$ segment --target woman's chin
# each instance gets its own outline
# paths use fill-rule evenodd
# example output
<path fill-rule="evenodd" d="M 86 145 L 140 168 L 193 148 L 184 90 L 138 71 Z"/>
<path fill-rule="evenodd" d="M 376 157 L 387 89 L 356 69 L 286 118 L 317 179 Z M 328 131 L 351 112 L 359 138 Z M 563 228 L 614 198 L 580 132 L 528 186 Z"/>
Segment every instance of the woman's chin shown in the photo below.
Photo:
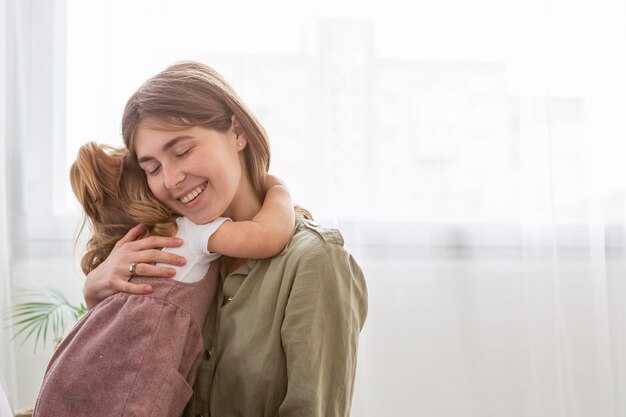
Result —
<path fill-rule="evenodd" d="M 206 209 L 196 210 L 193 212 L 186 211 L 182 214 L 194 223 L 197 224 L 206 224 L 212 221 L 221 216 L 221 213 L 215 213 L 215 209 L 208 208 Z"/>

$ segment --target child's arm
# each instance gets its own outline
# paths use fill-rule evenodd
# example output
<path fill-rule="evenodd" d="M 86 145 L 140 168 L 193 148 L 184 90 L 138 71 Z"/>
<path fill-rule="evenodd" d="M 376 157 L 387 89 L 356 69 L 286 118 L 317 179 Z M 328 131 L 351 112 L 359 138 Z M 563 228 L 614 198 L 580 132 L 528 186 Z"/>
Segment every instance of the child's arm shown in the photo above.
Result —
<path fill-rule="evenodd" d="M 251 221 L 228 221 L 223 223 L 216 232 L 211 235 L 208 242 L 208 251 L 238 258 L 264 258 L 271 257 L 281 252 L 293 234 L 295 215 L 290 195 L 285 184 L 277 178 L 271 175 L 267 175 L 266 184 L 267 191 L 261 210 Z"/>

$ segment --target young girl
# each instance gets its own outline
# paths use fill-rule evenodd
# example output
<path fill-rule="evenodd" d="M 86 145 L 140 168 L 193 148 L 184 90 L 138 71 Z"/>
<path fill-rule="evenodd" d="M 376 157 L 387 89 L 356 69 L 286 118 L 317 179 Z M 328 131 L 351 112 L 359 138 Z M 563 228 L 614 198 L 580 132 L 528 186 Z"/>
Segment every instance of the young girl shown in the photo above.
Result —
<path fill-rule="evenodd" d="M 283 184 L 268 175 L 266 197 L 261 211 L 250 221 L 234 222 L 221 217 L 200 225 L 172 213 L 151 194 L 142 171 L 126 150 L 90 143 L 82 146 L 70 173 L 73 190 L 83 207 L 93 232 L 80 266 L 87 275 L 105 260 L 115 247 L 125 243 L 124 237 L 138 222 L 146 225 L 144 236 L 175 236 L 183 240 L 182 246 L 164 251 L 171 252 L 174 269 L 160 265 L 140 264 L 144 271 L 137 271 L 137 264 L 132 263 L 128 270 L 129 276 L 147 274 L 165 268 L 174 279 L 132 278 L 134 284 L 149 283 L 153 290 L 149 295 L 116 294 L 89 311 L 72 330 L 53 355 L 45 375 L 33 415 L 42 417 L 95 416 L 180 416 L 191 395 L 197 367 L 203 351 L 201 328 L 209 306 L 215 294 L 217 270 L 212 263 L 221 254 L 226 256 L 260 258 L 273 256 L 282 250 L 293 233 L 294 213 L 289 194 Z M 207 187 L 207 183 L 198 183 L 173 197 L 190 206 Z M 187 261 L 181 266 L 182 257 Z"/>

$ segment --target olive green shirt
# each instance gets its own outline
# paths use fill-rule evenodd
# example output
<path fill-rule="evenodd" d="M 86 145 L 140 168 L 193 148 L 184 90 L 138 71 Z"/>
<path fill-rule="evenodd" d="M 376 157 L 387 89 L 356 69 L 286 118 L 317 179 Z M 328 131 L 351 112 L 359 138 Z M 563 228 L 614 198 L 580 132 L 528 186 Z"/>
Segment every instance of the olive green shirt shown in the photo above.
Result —
<path fill-rule="evenodd" d="M 354 384 L 358 339 L 367 314 L 367 290 L 362 270 L 343 246 L 343 239 L 339 231 L 325 228 L 298 215 L 292 238 L 284 250 L 274 258 L 251 260 L 224 278 L 223 273 L 214 305 L 206 320 L 204 328 L 205 353 L 199 367 L 193 395 L 185 412 L 185 417 L 278 417 L 322 417 L 349 416 Z"/>

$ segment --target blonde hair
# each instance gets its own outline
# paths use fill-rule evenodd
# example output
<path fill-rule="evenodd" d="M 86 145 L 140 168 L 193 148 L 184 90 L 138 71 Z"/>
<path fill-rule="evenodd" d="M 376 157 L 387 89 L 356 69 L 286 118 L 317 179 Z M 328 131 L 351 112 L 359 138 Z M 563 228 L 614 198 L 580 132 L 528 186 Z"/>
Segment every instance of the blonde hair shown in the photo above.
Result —
<path fill-rule="evenodd" d="M 140 223 L 147 226 L 143 237 L 151 235 L 173 236 L 177 230 L 175 221 L 176 215 L 156 199 L 148 187 L 145 175 L 126 149 L 112 147 L 91 142 L 80 147 L 77 157 L 70 170 L 70 180 L 73 191 L 84 210 L 84 215 L 81 232 L 88 221 L 91 227 L 91 234 L 87 244 L 87 250 L 81 261 L 81 267 L 84 273 L 88 274 L 107 258 L 115 245 L 130 229 Z"/>

